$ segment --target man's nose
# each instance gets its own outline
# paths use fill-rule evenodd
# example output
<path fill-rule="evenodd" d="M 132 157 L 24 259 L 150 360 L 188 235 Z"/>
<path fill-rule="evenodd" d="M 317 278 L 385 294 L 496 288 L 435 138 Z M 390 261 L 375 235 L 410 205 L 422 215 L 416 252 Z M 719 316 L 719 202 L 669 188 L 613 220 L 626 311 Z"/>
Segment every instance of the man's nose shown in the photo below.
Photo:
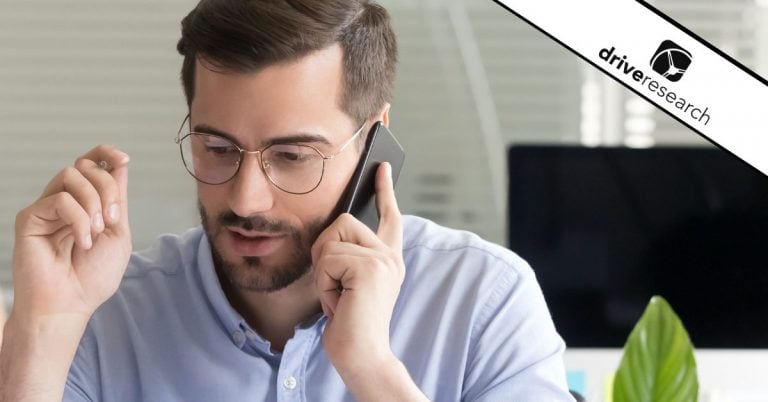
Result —
<path fill-rule="evenodd" d="M 261 166 L 261 154 L 251 153 L 244 153 L 241 161 L 241 165 L 237 174 L 233 179 L 232 188 L 229 201 L 231 210 L 239 216 L 246 217 L 259 213 L 269 211 L 274 205 L 274 192 L 276 188 L 270 181 Z"/>

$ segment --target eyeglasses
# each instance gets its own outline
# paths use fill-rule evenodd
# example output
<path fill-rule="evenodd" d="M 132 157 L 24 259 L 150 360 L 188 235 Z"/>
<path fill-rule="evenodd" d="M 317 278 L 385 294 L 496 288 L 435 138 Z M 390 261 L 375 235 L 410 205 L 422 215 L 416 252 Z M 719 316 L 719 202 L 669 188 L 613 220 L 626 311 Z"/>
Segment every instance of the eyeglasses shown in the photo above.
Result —
<path fill-rule="evenodd" d="M 182 131 L 189 118 L 187 114 L 178 132 L 175 141 L 179 145 L 183 163 L 188 172 L 197 180 L 205 184 L 216 185 L 226 183 L 236 176 L 241 166 L 245 154 L 255 154 L 259 156 L 261 168 L 270 182 L 282 191 L 293 194 L 306 194 L 318 187 L 323 177 L 326 161 L 334 158 L 346 149 L 361 133 L 365 124 L 364 122 L 350 139 L 346 141 L 336 153 L 326 156 L 313 146 L 300 144 L 272 144 L 258 151 L 249 151 L 242 148 L 224 136 L 191 131 L 182 136 Z"/>

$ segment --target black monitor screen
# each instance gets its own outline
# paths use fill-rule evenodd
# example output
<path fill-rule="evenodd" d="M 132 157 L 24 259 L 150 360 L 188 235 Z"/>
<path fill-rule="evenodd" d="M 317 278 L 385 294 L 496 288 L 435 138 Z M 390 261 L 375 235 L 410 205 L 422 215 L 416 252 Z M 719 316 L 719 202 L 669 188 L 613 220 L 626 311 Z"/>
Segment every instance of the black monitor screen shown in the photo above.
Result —
<path fill-rule="evenodd" d="M 653 294 L 663 295 L 682 319 L 695 346 L 709 348 L 768 348 L 768 178 L 724 151 L 712 148 L 651 148 L 647 149 L 521 146 L 512 146 L 508 154 L 509 180 L 509 247 L 528 261 L 535 271 L 559 331 L 570 347 L 621 347 Z"/>

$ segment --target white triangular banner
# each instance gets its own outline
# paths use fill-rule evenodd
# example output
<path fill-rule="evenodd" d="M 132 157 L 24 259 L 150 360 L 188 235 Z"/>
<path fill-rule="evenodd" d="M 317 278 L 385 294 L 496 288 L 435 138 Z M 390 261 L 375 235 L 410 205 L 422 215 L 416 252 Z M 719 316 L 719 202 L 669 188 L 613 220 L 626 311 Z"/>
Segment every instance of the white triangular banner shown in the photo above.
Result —
<path fill-rule="evenodd" d="M 635 0 L 494 0 L 509 10 L 574 52 L 642 97 L 664 110 L 691 129 L 768 175 L 768 82 L 743 66 L 644 2 Z"/>

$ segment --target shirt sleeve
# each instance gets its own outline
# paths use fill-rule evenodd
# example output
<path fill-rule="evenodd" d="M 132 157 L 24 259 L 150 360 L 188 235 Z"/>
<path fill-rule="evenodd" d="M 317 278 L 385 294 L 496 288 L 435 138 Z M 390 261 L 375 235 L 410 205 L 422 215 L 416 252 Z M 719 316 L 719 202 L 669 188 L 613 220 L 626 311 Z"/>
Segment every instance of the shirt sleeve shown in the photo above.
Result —
<path fill-rule="evenodd" d="M 563 356 L 565 345 L 562 339 L 556 331 L 542 293 L 531 268 L 520 259 L 517 266 L 502 270 L 480 313 L 472 331 L 469 355 L 462 397 L 462 401 L 574 401 L 567 388 Z"/>
<path fill-rule="evenodd" d="M 98 401 L 99 389 L 99 374 L 97 369 L 98 355 L 98 350 L 96 346 L 95 340 L 89 328 L 81 340 L 69 372 L 64 391 L 63 402 L 89 402 Z"/>

